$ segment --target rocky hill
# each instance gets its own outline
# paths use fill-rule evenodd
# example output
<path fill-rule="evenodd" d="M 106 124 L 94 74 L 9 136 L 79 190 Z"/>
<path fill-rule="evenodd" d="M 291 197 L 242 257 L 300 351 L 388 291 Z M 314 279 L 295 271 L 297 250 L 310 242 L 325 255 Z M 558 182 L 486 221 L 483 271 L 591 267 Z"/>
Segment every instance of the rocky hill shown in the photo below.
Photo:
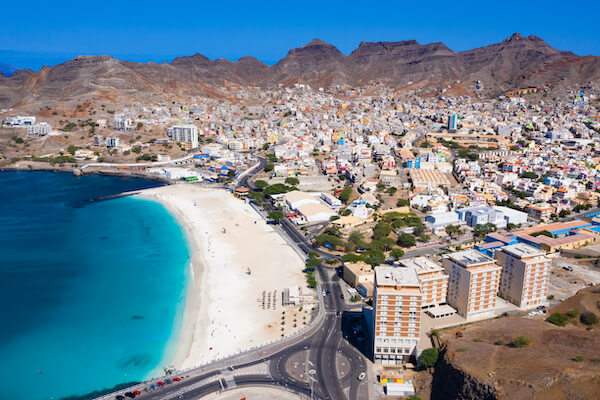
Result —
<path fill-rule="evenodd" d="M 109 56 L 82 56 L 53 67 L 44 67 L 39 71 L 21 70 L 8 78 L 0 74 L 0 106 L 5 107 L 49 101 L 66 101 L 97 97 L 155 95 L 211 95 L 215 88 L 229 85 L 252 86 L 266 86 L 273 84 L 307 83 L 319 87 L 364 85 L 374 81 L 381 82 L 395 89 L 418 83 L 422 86 L 433 86 L 460 81 L 469 82 L 480 80 L 491 95 L 507 90 L 537 83 L 553 86 L 570 87 L 600 80 L 600 57 L 592 56 L 581 57 L 567 51 L 558 51 L 536 36 L 524 37 L 517 33 L 499 43 L 463 52 L 454 52 L 442 43 L 420 44 L 414 40 L 395 42 L 362 43 L 348 56 L 341 53 L 337 48 L 318 39 L 291 51 L 276 64 L 269 66 L 252 57 L 244 57 L 236 62 L 222 59 L 211 60 L 201 54 L 176 58 L 170 63 L 136 63 L 117 60 Z"/>
<path fill-rule="evenodd" d="M 500 318 L 474 325 L 440 331 L 440 340 L 444 345 L 441 357 L 435 367 L 430 398 L 434 400 L 457 399 L 526 399 L 537 400 L 600 399 L 600 335 L 597 324 L 588 330 L 574 316 L 565 327 L 559 327 L 543 320 L 547 315 L 535 319 L 512 317 Z M 574 309 L 581 313 L 588 311 L 600 314 L 600 287 L 584 289 L 548 313 L 561 312 Z M 510 343 L 521 335 L 529 339 L 530 343 L 520 348 Z"/>

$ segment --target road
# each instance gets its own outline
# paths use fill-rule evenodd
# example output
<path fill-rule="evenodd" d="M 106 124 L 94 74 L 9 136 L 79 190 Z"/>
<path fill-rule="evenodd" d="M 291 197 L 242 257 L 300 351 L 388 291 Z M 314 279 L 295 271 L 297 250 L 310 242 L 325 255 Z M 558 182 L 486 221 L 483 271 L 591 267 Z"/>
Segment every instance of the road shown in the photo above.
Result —
<path fill-rule="evenodd" d="M 344 339 L 342 333 L 342 319 L 347 306 L 341 298 L 342 290 L 336 273 L 319 265 L 317 272 L 319 283 L 321 312 L 314 324 L 301 334 L 259 349 L 210 364 L 176 376 L 187 376 L 180 382 L 166 385 L 162 388 L 142 394 L 140 398 L 149 400 L 178 399 L 198 399 L 208 394 L 236 387 L 263 385 L 279 386 L 314 399 L 333 400 L 351 400 L 368 398 L 367 380 L 358 381 L 358 375 L 362 372 L 367 372 L 367 362 L 363 355 Z M 263 367 L 264 373 L 255 371 Z"/>

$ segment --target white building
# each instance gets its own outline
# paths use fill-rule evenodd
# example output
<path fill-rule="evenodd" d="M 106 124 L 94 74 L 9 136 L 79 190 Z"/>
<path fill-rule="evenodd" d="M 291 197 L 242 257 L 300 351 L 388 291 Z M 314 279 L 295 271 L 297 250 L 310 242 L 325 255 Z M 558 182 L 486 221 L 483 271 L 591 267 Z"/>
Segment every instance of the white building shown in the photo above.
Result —
<path fill-rule="evenodd" d="M 117 137 L 108 137 L 106 140 L 106 147 L 109 148 L 114 148 L 118 147 L 120 143 L 120 139 Z"/>
<path fill-rule="evenodd" d="M 113 126 L 115 130 L 124 131 L 130 130 L 133 125 L 133 121 L 129 118 L 126 118 L 116 117 L 113 122 Z"/>
<path fill-rule="evenodd" d="M 167 134 L 173 141 L 178 142 L 184 143 L 188 149 L 193 149 L 198 147 L 198 128 L 194 125 L 177 125 L 171 127 L 167 129 Z"/>
<path fill-rule="evenodd" d="M 30 126 L 34 125 L 36 121 L 36 117 L 34 116 L 12 116 L 6 118 L 3 123 L 6 126 L 16 126 L 14 127 Z"/>
<path fill-rule="evenodd" d="M 41 122 L 41 123 L 34 125 L 28 125 L 27 130 L 27 134 L 30 135 L 36 135 L 43 136 L 51 132 L 53 130 L 52 129 L 51 125 L 45 122 Z"/>

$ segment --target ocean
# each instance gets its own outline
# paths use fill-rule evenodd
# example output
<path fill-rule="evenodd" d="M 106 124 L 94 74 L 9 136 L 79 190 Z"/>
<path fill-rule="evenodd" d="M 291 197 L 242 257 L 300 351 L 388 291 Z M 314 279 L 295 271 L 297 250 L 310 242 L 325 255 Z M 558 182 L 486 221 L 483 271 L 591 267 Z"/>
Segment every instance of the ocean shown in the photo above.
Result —
<path fill-rule="evenodd" d="M 161 185 L 156 182 L 142 179 L 88 175 L 78 177 L 65 173 L 0 171 L 0 309 L 3 322 L 0 331 L 0 399 L 27 400 L 89 398 L 93 392 L 159 375 L 173 355 L 181 324 L 186 294 L 190 256 L 184 231 L 170 213 L 160 203 L 131 197 L 92 201 L 99 197 Z"/>

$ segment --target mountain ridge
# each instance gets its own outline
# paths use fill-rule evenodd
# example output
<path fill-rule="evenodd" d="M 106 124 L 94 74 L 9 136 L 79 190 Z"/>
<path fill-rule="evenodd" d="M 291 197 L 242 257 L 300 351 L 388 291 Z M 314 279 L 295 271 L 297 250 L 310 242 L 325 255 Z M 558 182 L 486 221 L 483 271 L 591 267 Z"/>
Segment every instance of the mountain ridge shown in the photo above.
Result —
<path fill-rule="evenodd" d="M 364 85 L 375 81 L 384 83 L 393 88 L 401 88 L 418 81 L 424 85 L 439 86 L 455 81 L 482 81 L 491 94 L 539 82 L 548 85 L 576 85 L 600 80 L 600 57 L 594 56 L 581 57 L 571 52 L 557 50 L 535 35 L 525 37 L 516 32 L 503 41 L 474 49 L 456 52 L 441 42 L 422 44 L 415 40 L 368 42 L 363 41 L 350 54 L 345 55 L 336 47 L 317 38 L 302 46 L 289 50 L 286 56 L 273 65 L 267 65 L 252 56 L 245 56 L 235 61 L 219 58 L 214 61 L 199 53 L 174 58 L 170 63 L 138 63 L 119 60 L 109 55 L 89 56 L 78 56 L 61 64 L 35 72 L 30 70 L 19 71 L 10 77 L 0 76 L 0 106 L 32 101 L 69 101 L 81 96 L 93 97 L 103 93 L 121 94 L 131 96 L 147 94 L 197 95 L 204 94 L 224 85 L 259 86 L 282 84 L 305 83 L 319 87 Z"/>

